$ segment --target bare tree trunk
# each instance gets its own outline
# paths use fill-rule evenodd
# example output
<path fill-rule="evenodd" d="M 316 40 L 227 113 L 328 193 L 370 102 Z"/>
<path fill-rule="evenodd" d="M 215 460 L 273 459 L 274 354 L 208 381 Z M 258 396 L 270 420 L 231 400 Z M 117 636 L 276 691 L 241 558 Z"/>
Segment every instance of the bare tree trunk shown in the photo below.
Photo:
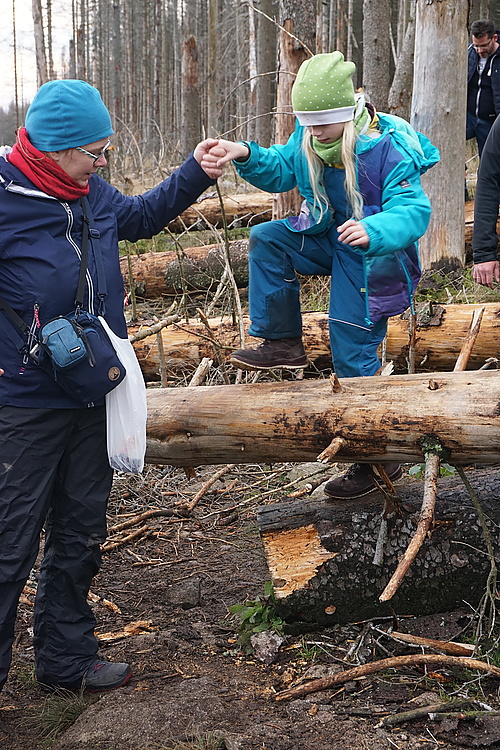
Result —
<path fill-rule="evenodd" d="M 37 81 L 39 87 L 49 80 L 48 73 L 45 39 L 44 35 L 42 7 L 41 0 L 32 0 L 32 11 L 34 28 L 35 42 L 35 48 L 37 72 Z"/>
<path fill-rule="evenodd" d="M 363 0 L 363 37 L 364 41 L 363 70 L 363 87 L 367 100 L 373 103 L 377 109 L 385 111 L 387 107 L 391 77 L 391 48 L 389 42 L 391 11 L 390 0 Z"/>
<path fill-rule="evenodd" d="M 257 116 L 255 132 L 257 142 L 264 147 L 268 147 L 273 141 L 274 120 L 272 114 L 275 98 L 275 86 L 277 59 L 276 28 L 272 21 L 262 15 L 257 18 L 257 61 L 259 77 L 257 82 L 256 99 L 256 112 Z M 276 0 L 261 0 L 258 7 L 271 19 L 275 16 Z"/>
<path fill-rule="evenodd" d="M 389 94 L 388 101 L 388 109 L 389 113 L 397 115 L 407 120 L 410 119 L 413 82 L 413 69 L 415 42 L 415 20 L 414 16 L 415 0 L 412 0 L 410 16 L 396 63 L 396 68 Z"/>
<path fill-rule="evenodd" d="M 254 7 L 254 0 L 248 0 L 248 67 L 249 89 L 249 95 L 247 111 L 247 121 L 248 119 L 247 131 L 249 140 L 255 140 L 256 126 L 256 96 L 257 74 L 256 30 L 255 14 Z"/>
<path fill-rule="evenodd" d="M 280 614 L 289 621 L 315 623 L 325 626 L 386 616 L 390 614 L 421 615 L 452 610 L 466 602 L 475 607 L 483 595 L 490 566 L 482 529 L 475 509 L 462 482 L 455 476 L 439 479 L 439 495 L 435 511 L 435 522 L 408 574 L 388 606 L 378 600 L 417 528 L 422 502 L 422 483 L 411 479 L 402 480 L 397 486 L 397 513 L 386 513 L 381 492 L 362 498 L 334 502 L 309 497 L 301 501 L 284 498 L 258 509 L 257 520 Z M 499 475 L 497 469 L 470 472 L 470 480 L 479 495 L 490 526 L 497 527 L 500 514 L 497 500 Z M 498 554 L 497 534 L 493 532 L 495 554 Z"/>
<path fill-rule="evenodd" d="M 217 23 L 218 5 L 217 0 L 208 0 L 208 58 L 207 81 L 207 114 L 206 135 L 214 137 L 218 134 L 217 99 L 217 64 L 218 36 L 218 27 Z"/>
<path fill-rule="evenodd" d="M 192 34 L 183 42 L 182 55 L 182 89 L 180 149 L 183 158 L 189 153 L 200 139 L 201 129 L 198 66 L 198 49 L 196 39 Z"/>
<path fill-rule="evenodd" d="M 308 58 L 315 49 L 314 37 L 315 29 L 314 6 L 309 0 L 280 0 L 280 22 L 284 29 L 279 32 L 279 55 L 277 101 L 276 132 L 276 143 L 284 144 L 293 132 L 295 125 L 295 118 L 292 113 L 291 100 L 291 91 L 297 71 L 304 60 Z M 301 200 L 298 191 L 295 189 L 286 193 L 276 194 L 273 212 L 274 218 L 281 219 L 299 212 Z"/>
<path fill-rule="evenodd" d="M 415 129 L 425 134 L 441 151 L 441 162 L 423 177 L 423 185 L 431 200 L 433 212 L 429 228 L 419 244 L 421 262 L 424 269 L 438 268 L 451 270 L 464 265 L 464 188 L 466 87 L 467 53 L 467 20 L 468 2 L 464 0 L 416 0 L 416 34 L 415 47 L 419 53 L 415 60 L 413 97 L 412 104 L 412 123 Z"/>
<path fill-rule="evenodd" d="M 16 117 L 16 128 L 20 126 L 20 104 L 19 100 L 18 77 L 17 48 L 17 44 L 16 11 L 16 0 L 12 0 L 12 24 L 13 46 L 13 62 L 14 84 L 15 107 Z"/>
<path fill-rule="evenodd" d="M 484 306 L 481 327 L 468 361 L 467 370 L 476 370 L 483 367 L 494 356 L 498 349 L 497 336 L 500 306 L 497 302 L 483 305 L 455 305 L 437 306 L 432 316 L 424 320 L 424 314 L 416 330 L 416 339 L 413 354 L 418 372 L 453 371 L 461 352 L 462 343 L 466 340 L 474 312 Z M 161 337 L 169 375 L 177 376 L 195 369 L 204 357 L 214 357 L 213 341 L 206 337 L 206 329 L 202 323 L 193 321 L 188 324 L 179 324 L 162 330 Z M 304 333 L 304 345 L 309 361 L 315 370 L 331 372 L 332 362 L 328 333 L 328 313 L 305 313 L 303 317 Z M 408 319 L 397 316 L 389 319 L 385 354 L 387 362 L 392 360 L 396 373 L 406 373 L 408 369 L 410 332 Z M 147 381 L 159 380 L 160 357 L 156 337 L 147 337 L 133 343 L 144 376 Z M 233 350 L 239 348 L 239 331 L 228 319 L 212 318 L 208 321 L 214 338 L 227 361 Z M 138 268 L 138 295 L 149 284 L 155 284 L 154 274 L 157 269 Z M 242 278 L 244 258 L 235 253 L 235 273 L 238 282 Z M 197 249 L 193 248 L 188 259 L 195 266 L 197 258 Z M 249 347 L 258 343 L 246 334 L 246 340 Z M 243 323 L 246 333 L 250 324 L 249 319 L 245 317 Z M 211 252 L 216 256 L 221 253 L 221 248 L 214 247 Z M 170 261 L 174 266 L 178 261 L 172 257 Z M 137 329 L 131 327 L 130 333 L 135 333 Z M 201 267 L 205 273 L 208 264 Z"/>

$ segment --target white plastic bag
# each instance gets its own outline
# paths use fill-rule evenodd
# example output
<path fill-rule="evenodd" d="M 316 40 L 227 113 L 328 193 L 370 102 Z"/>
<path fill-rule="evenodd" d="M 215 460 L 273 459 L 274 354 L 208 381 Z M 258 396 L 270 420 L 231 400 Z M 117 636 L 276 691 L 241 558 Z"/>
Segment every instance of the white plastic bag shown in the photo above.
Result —
<path fill-rule="evenodd" d="M 99 318 L 110 338 L 120 360 L 126 369 L 126 376 L 118 386 L 106 394 L 107 446 L 110 465 L 113 469 L 129 473 L 139 473 L 143 470 L 146 445 L 146 426 L 147 414 L 146 391 L 144 380 L 135 352 L 129 340 L 118 337 L 109 327 L 104 318 Z"/>

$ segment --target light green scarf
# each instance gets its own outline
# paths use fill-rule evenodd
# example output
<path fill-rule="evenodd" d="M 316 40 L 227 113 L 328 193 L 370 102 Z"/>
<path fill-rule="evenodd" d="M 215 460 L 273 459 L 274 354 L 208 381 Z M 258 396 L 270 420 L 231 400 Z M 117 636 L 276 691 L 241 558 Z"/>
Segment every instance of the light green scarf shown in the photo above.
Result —
<path fill-rule="evenodd" d="M 342 164 L 341 153 L 342 137 L 331 143 L 321 143 L 313 136 L 311 142 L 312 148 L 325 164 L 332 166 L 336 164 Z M 355 128 L 358 135 L 367 131 L 371 123 L 371 116 L 365 105 L 355 118 Z"/>

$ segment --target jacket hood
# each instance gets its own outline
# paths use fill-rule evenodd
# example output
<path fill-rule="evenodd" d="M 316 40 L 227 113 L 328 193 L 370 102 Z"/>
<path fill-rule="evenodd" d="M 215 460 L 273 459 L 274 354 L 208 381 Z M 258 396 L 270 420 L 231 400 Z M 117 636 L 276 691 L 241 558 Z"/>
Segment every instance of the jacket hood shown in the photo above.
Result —
<path fill-rule="evenodd" d="M 427 137 L 417 131 L 406 121 L 398 116 L 377 112 L 378 118 L 378 127 L 382 136 L 391 134 L 394 139 L 413 160 L 420 173 L 422 174 L 441 160 L 439 150 L 433 145 Z M 377 139 L 366 136 L 359 136 L 356 150 L 358 154 L 368 151 L 375 145 Z"/>

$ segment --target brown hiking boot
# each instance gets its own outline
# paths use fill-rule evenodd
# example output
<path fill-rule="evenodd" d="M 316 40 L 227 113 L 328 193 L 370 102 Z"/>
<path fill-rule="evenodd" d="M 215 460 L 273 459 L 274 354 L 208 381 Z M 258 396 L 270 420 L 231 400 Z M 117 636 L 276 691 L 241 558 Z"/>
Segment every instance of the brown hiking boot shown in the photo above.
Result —
<path fill-rule="evenodd" d="M 378 489 L 373 480 L 375 476 L 370 464 L 360 464 L 354 463 L 344 474 L 327 482 L 323 490 L 327 496 L 337 499 L 350 499 L 360 497 L 370 493 Z M 400 464 L 394 463 L 385 463 L 383 465 L 388 478 L 392 481 L 398 480 L 402 475 L 402 469 Z M 380 484 L 384 484 L 381 479 Z"/>
<path fill-rule="evenodd" d="M 243 349 L 235 351 L 230 358 L 230 363 L 240 369 L 247 370 L 260 370 L 283 369 L 292 370 L 307 367 L 308 361 L 303 345 L 301 337 L 284 339 L 266 340 L 255 349 Z"/>

